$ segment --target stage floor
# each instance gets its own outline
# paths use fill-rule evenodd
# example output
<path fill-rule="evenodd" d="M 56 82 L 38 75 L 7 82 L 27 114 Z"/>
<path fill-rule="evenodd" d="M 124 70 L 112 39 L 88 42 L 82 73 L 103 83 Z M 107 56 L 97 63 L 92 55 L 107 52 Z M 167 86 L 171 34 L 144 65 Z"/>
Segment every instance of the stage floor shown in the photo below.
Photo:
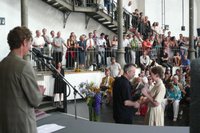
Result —
<path fill-rule="evenodd" d="M 55 132 L 56 133 L 109 133 L 130 133 L 128 132 L 135 133 L 157 133 L 155 132 L 162 133 L 167 133 L 171 132 L 182 133 L 189 133 L 189 128 L 187 127 L 165 126 L 163 127 L 154 127 L 139 125 L 129 125 L 110 123 L 96 122 L 92 122 L 84 119 L 78 118 L 76 119 L 73 117 L 63 113 L 52 113 L 51 115 L 37 121 L 38 126 L 41 126 L 47 124 L 56 124 L 62 126 L 64 126 L 64 128 Z"/>
<path fill-rule="evenodd" d="M 110 106 L 103 105 L 102 107 L 100 119 L 101 122 L 92 122 L 88 121 L 88 117 L 89 118 L 87 105 L 84 101 L 80 100 L 77 103 L 77 112 L 78 120 L 75 120 L 74 115 L 74 106 L 73 101 L 68 102 L 68 115 L 63 113 L 58 112 L 50 113 L 49 116 L 43 118 L 37 121 L 38 126 L 40 126 L 46 124 L 50 124 L 55 123 L 64 126 L 66 126 L 66 128 L 56 132 L 59 133 L 78 133 L 76 132 L 87 133 L 91 132 L 100 133 L 105 132 L 105 133 L 109 132 L 121 133 L 125 131 L 127 132 L 138 133 L 153 133 L 158 132 L 167 133 L 176 131 L 176 133 L 189 133 L 189 127 L 184 126 L 186 125 L 186 124 L 184 119 L 173 122 L 173 121 L 166 118 L 165 119 L 165 127 L 156 127 L 156 129 L 151 127 L 145 126 L 143 126 L 144 118 L 143 116 L 138 116 L 134 115 L 133 118 L 133 125 L 126 125 L 120 126 L 122 129 L 125 127 L 129 128 L 128 129 L 124 129 L 124 131 L 118 128 L 114 122 L 112 116 L 112 107 Z M 147 130 L 143 130 L 144 127 Z M 93 127 L 95 128 L 90 130 L 90 128 L 94 128 Z M 87 124 L 91 126 L 88 127 Z M 93 131 L 95 130 L 100 130 L 98 131 Z M 71 129 L 74 128 L 76 129 Z"/>

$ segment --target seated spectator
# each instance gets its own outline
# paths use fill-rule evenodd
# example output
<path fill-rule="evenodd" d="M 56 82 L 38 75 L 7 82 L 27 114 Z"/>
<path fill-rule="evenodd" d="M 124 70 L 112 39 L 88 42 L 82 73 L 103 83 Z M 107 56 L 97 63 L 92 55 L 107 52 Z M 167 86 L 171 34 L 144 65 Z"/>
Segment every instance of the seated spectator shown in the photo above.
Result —
<path fill-rule="evenodd" d="M 167 52 L 165 51 L 167 50 L 163 50 L 163 55 L 161 57 L 161 65 L 165 67 L 167 69 L 169 66 L 172 71 L 172 67 L 173 67 L 169 61 L 169 56 Z"/>
<path fill-rule="evenodd" d="M 145 38 L 144 36 L 144 41 L 142 42 L 142 46 L 143 50 L 150 52 L 150 50 L 152 47 L 152 45 L 148 37 Z"/>
<path fill-rule="evenodd" d="M 112 96 L 112 88 L 114 87 L 112 87 L 114 79 L 111 75 L 110 77 L 110 70 L 109 69 L 105 69 L 105 77 L 103 77 L 101 82 L 100 87 L 101 91 L 106 92 L 107 98 L 106 102 L 107 104 L 111 102 Z"/>
<path fill-rule="evenodd" d="M 185 54 L 183 59 L 181 63 L 181 65 L 183 72 L 186 72 L 190 67 L 190 60 L 188 59 L 186 54 Z"/>
<path fill-rule="evenodd" d="M 176 75 L 174 75 L 173 78 L 173 82 L 174 86 L 178 87 L 180 90 L 182 94 L 182 96 L 186 94 L 186 93 L 183 86 L 179 81 L 179 77 Z"/>
<path fill-rule="evenodd" d="M 139 76 L 140 76 L 143 84 L 146 85 L 148 84 L 148 79 L 145 73 L 145 70 L 142 70 Z"/>
<path fill-rule="evenodd" d="M 174 122 L 177 121 L 178 114 L 179 110 L 179 103 L 181 99 L 181 92 L 179 88 L 172 83 L 170 83 L 169 86 L 169 88 L 167 88 L 167 94 L 166 92 L 167 97 L 168 98 L 164 99 L 163 104 L 164 102 L 164 108 L 165 110 L 165 106 L 168 104 L 173 104 L 173 120 Z"/>
<path fill-rule="evenodd" d="M 145 76 L 148 78 L 150 75 L 150 69 L 146 69 L 145 72 Z"/>
<path fill-rule="evenodd" d="M 173 75 L 177 75 L 179 80 L 177 81 L 183 85 L 181 86 L 185 86 L 186 84 L 186 79 L 185 81 L 186 77 L 186 74 L 181 71 L 183 70 L 179 69 L 176 69 L 175 74 Z"/>
<path fill-rule="evenodd" d="M 176 52 L 173 59 L 174 66 L 180 66 L 181 64 L 181 57 L 179 52 Z"/>
<path fill-rule="evenodd" d="M 142 70 L 144 70 L 148 68 L 150 64 L 151 61 L 149 56 L 147 55 L 147 51 L 144 51 L 142 56 L 140 56 L 140 66 Z"/>
<path fill-rule="evenodd" d="M 164 77 L 163 82 L 164 83 L 166 88 L 169 88 L 169 83 L 172 82 L 172 75 L 170 69 L 166 69 Z"/>

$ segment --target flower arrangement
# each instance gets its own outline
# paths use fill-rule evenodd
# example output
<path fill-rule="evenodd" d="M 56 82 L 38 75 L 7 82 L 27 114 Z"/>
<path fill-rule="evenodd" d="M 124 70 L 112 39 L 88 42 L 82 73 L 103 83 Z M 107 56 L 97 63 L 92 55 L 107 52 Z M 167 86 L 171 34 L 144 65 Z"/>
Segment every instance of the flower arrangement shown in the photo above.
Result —
<path fill-rule="evenodd" d="M 99 121 L 100 117 L 99 118 L 100 114 L 100 109 L 101 99 L 101 95 L 99 87 L 93 82 L 87 83 L 89 82 L 83 82 L 79 84 L 79 88 L 80 92 L 81 93 L 86 96 L 87 101 L 86 101 L 88 106 L 89 112 L 89 120 L 92 121 Z"/>
<path fill-rule="evenodd" d="M 99 87 L 93 82 L 87 83 L 89 82 L 83 82 L 79 84 L 79 89 L 82 94 L 86 97 L 94 97 L 96 93 L 99 93 L 100 91 Z"/>

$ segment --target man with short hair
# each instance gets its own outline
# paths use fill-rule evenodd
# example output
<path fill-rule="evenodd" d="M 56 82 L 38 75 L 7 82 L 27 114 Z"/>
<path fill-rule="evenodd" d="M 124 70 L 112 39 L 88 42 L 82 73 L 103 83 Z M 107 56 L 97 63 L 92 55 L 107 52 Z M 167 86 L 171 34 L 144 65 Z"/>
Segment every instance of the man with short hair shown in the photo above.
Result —
<path fill-rule="evenodd" d="M 98 53 L 97 64 L 99 67 L 103 65 L 105 65 L 105 49 L 106 45 L 105 34 L 103 33 L 101 33 L 99 38 L 97 40 L 97 45 Z"/>
<path fill-rule="evenodd" d="M 1 87 L 0 92 L 0 105 L 2 106 L 0 110 L 0 133 L 37 133 L 35 113 L 34 108 L 40 104 L 42 100 L 42 95 L 44 92 L 44 88 L 38 86 L 34 73 L 34 71 L 30 63 L 23 59 L 23 58 L 28 52 L 30 50 L 32 38 L 32 34 L 28 28 L 24 27 L 16 27 L 10 31 L 7 38 L 8 43 L 11 51 L 0 63 L 0 83 Z"/>
<path fill-rule="evenodd" d="M 110 73 L 112 77 L 117 78 L 115 77 L 120 77 L 121 75 L 121 66 L 118 62 L 117 64 L 115 57 L 111 57 L 111 65 L 107 67 L 109 68 L 107 69 L 110 69 Z"/>
<path fill-rule="evenodd" d="M 131 100 L 131 87 L 130 78 L 131 80 L 134 76 L 136 71 L 136 67 L 132 64 L 126 64 L 124 67 L 124 74 L 120 77 L 115 79 L 113 86 L 113 117 L 116 123 L 128 124 L 132 124 L 133 118 L 133 108 L 131 107 L 139 108 L 140 105 L 139 104 L 137 101 L 135 102 Z"/>
<path fill-rule="evenodd" d="M 94 41 L 92 32 L 91 31 L 88 35 L 89 37 L 86 41 L 86 55 L 87 59 L 86 57 L 86 63 L 87 67 L 88 67 L 94 63 L 94 57 L 95 53 L 94 55 L 95 50 L 94 52 L 95 46 L 95 41 Z"/>
<path fill-rule="evenodd" d="M 43 35 L 42 33 L 42 37 L 43 37 L 45 42 L 44 47 L 44 54 L 48 55 L 49 57 L 50 55 L 49 56 L 50 52 L 51 44 L 50 46 L 51 42 L 49 36 L 47 34 L 47 30 L 48 29 L 44 28 L 42 30 Z"/>
<path fill-rule="evenodd" d="M 36 35 L 33 39 L 32 45 L 33 47 L 33 49 L 37 49 L 39 51 L 43 54 L 44 54 L 44 47 L 45 43 L 44 39 L 41 35 L 41 34 L 40 30 L 36 30 Z M 45 69 L 45 65 L 39 60 L 38 61 L 37 56 L 36 58 L 34 54 L 33 57 L 34 61 L 35 59 L 36 65 L 38 70 L 40 71 Z M 44 60 L 43 61 L 44 63 Z"/>
<path fill-rule="evenodd" d="M 54 63 L 55 67 L 59 62 L 62 62 L 63 55 L 64 49 L 63 45 L 65 45 L 67 47 L 64 40 L 61 36 L 61 32 L 59 31 L 58 30 L 57 35 L 58 36 L 54 37 L 52 45 L 53 51 L 53 58 L 55 62 Z"/>

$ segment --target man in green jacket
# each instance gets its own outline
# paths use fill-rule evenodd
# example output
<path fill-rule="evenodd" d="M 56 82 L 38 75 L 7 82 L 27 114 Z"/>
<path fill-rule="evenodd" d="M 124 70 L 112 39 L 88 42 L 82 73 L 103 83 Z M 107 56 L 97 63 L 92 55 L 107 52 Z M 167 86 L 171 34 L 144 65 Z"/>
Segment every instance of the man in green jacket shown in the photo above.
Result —
<path fill-rule="evenodd" d="M 30 50 L 32 38 L 32 34 L 28 28 L 24 27 L 16 27 L 10 31 L 7 38 L 7 41 L 11 50 L 7 57 L 4 58 L 0 63 L 0 103 L 1 107 L 0 112 L 0 133 L 37 133 L 36 122 L 35 116 L 34 107 L 37 107 L 40 103 L 42 99 L 43 88 L 38 87 L 34 73 L 33 69 L 29 63 L 25 60 L 23 58 L 28 52 Z"/>

